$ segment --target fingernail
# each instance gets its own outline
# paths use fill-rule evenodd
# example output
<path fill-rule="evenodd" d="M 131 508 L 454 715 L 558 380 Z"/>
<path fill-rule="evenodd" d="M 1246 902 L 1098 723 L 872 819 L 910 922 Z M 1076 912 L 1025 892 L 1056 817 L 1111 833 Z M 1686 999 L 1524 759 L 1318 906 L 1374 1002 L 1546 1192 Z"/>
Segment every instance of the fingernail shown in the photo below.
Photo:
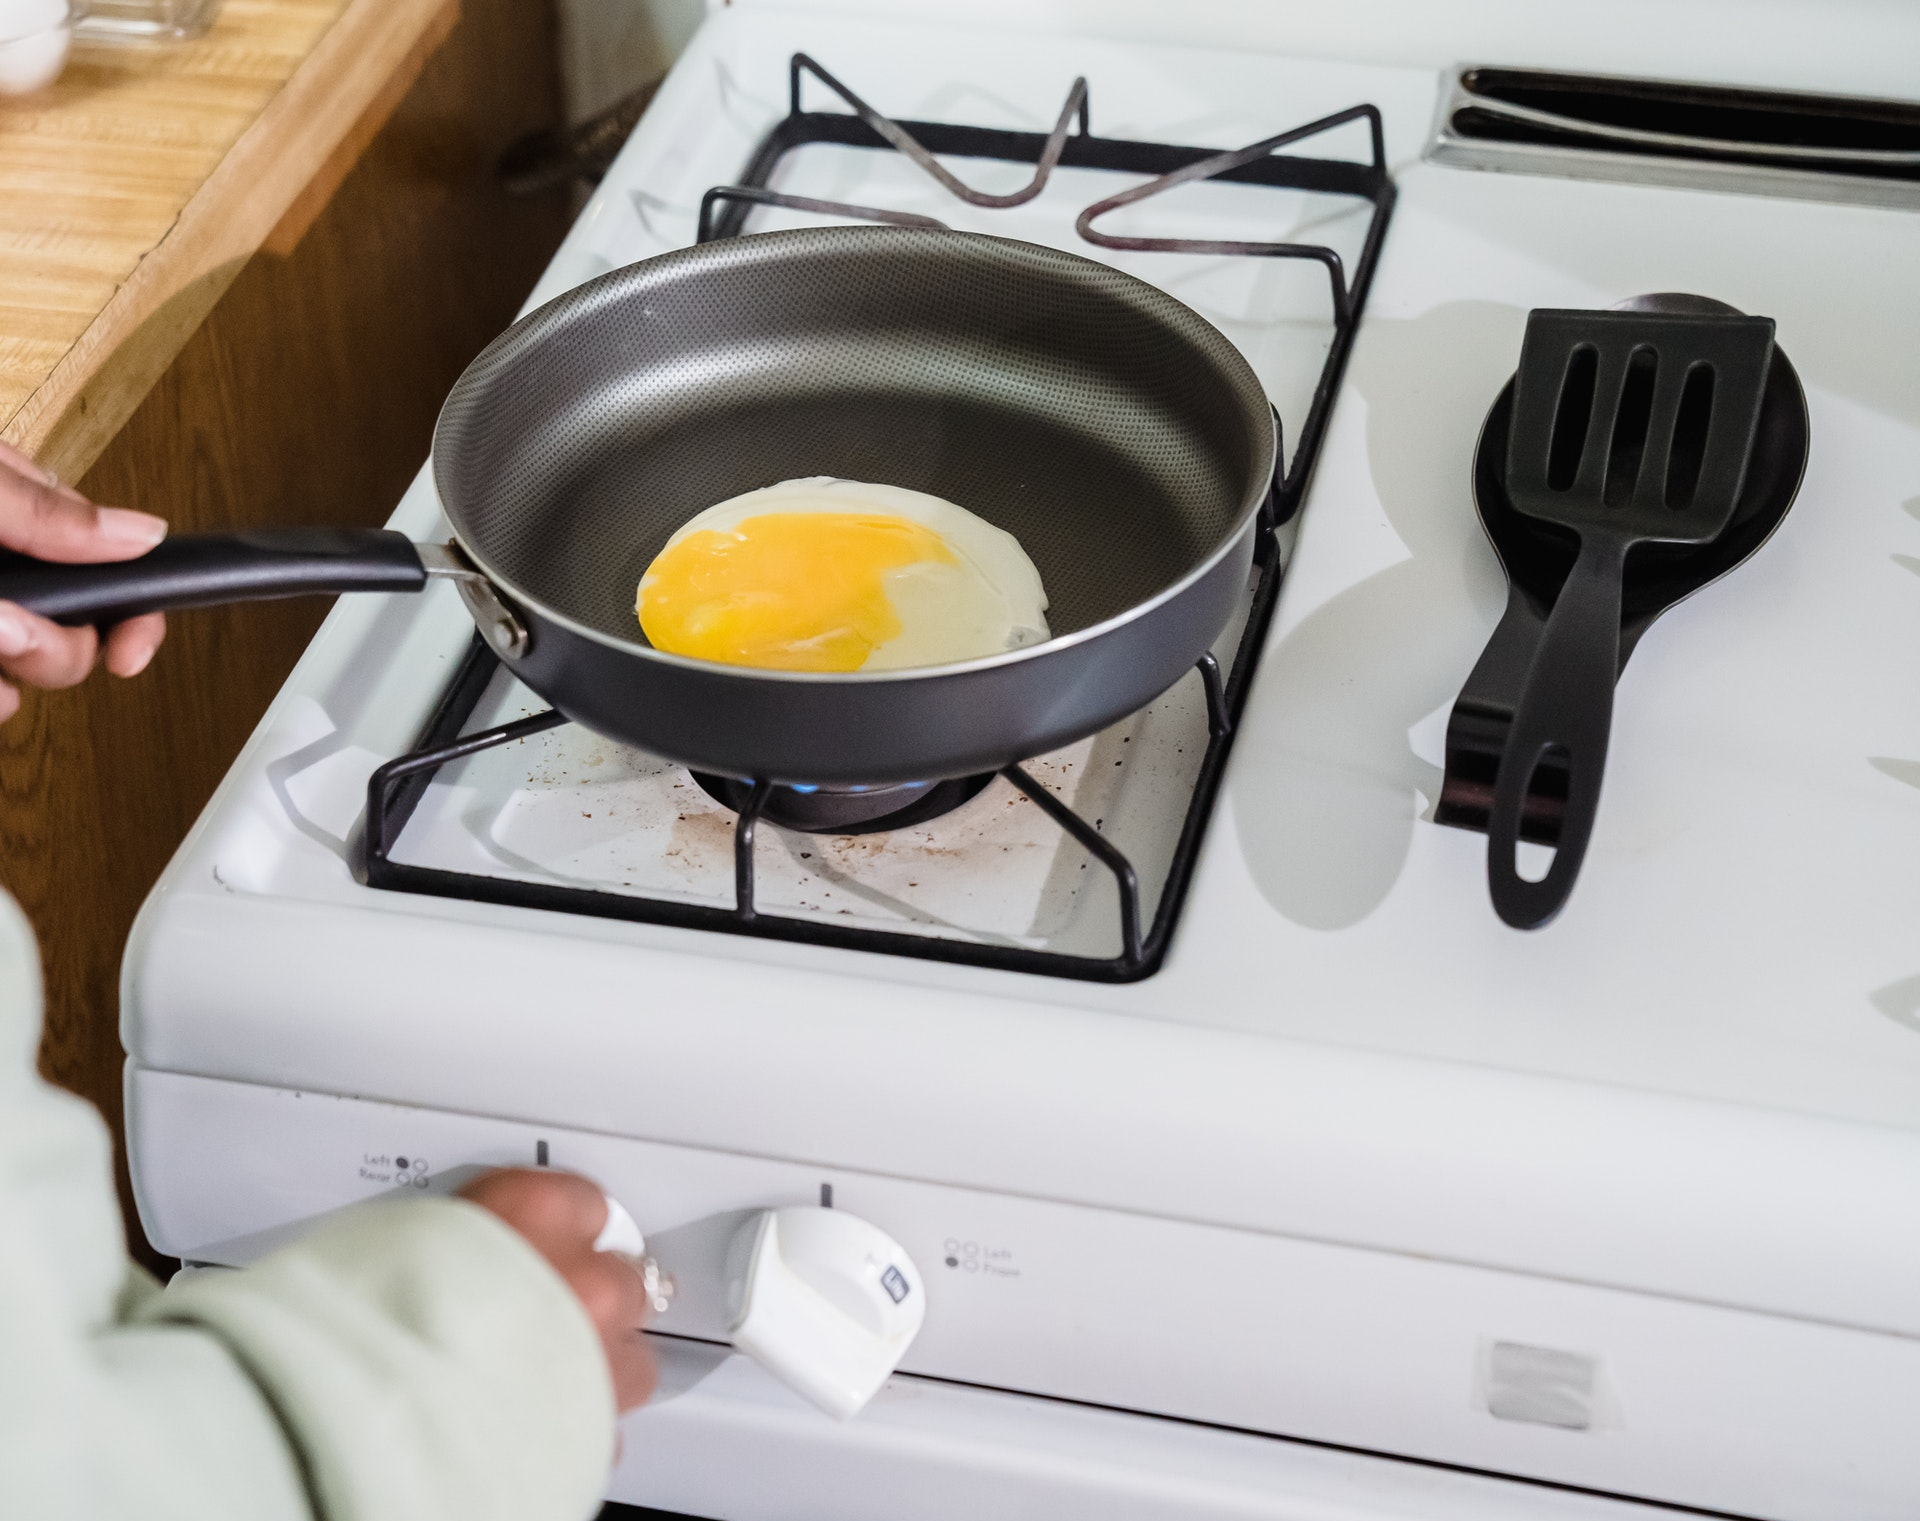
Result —
<path fill-rule="evenodd" d="M 96 531 L 100 538 L 116 546 L 147 550 L 160 543 L 167 533 L 167 523 L 163 518 L 134 510 L 112 507 L 97 508 Z"/>
<path fill-rule="evenodd" d="M 23 613 L 16 609 L 8 607 L 0 607 L 0 658 L 10 658 L 22 655 L 33 649 L 39 643 L 36 630 Z"/>
<path fill-rule="evenodd" d="M 139 675 L 149 666 L 156 652 L 156 647 L 149 646 L 140 652 L 132 664 L 115 673 L 123 678 L 131 678 Z"/>

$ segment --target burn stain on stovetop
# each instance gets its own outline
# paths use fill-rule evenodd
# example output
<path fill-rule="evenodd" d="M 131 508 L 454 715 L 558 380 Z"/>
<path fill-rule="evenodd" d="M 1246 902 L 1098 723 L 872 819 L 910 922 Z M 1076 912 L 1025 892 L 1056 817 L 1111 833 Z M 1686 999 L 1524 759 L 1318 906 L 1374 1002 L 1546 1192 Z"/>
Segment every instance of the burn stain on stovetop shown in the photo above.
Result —
<path fill-rule="evenodd" d="M 405 848 L 408 859 L 506 874 L 524 880 L 730 908 L 733 898 L 734 815 L 675 764 L 572 726 L 562 726 L 445 768 L 410 826 Z M 763 823 L 756 852 L 758 902 L 764 913 L 861 921 L 870 927 L 1099 955 L 1112 935 L 1111 882 L 1038 807 L 1002 778 L 949 814 L 906 828 L 864 835 L 811 835 Z M 1204 697 L 1197 675 L 1106 733 L 1026 764 L 1031 775 L 1101 828 L 1140 865 L 1150 913 L 1173 845 L 1154 806 L 1160 791 L 1192 786 L 1187 771 L 1204 749 Z M 538 710 L 525 690 L 503 683 L 469 722 L 474 726 L 502 723 Z"/>

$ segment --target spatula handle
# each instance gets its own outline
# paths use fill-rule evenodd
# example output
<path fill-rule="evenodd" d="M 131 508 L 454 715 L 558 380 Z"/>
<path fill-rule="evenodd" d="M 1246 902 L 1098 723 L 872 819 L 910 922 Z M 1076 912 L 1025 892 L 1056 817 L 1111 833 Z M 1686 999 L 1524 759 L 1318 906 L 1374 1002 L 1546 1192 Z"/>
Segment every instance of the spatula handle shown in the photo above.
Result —
<path fill-rule="evenodd" d="M 1582 864 L 1597 812 L 1609 738 L 1615 685 L 1618 674 L 1623 571 L 1628 540 L 1591 531 L 1583 538 L 1581 554 L 1556 600 L 1527 675 L 1498 771 L 1489 825 L 1488 876 L 1493 904 L 1504 923 L 1531 930 L 1547 923 L 1566 902 Z M 1527 881 L 1516 870 L 1523 804 L 1541 759 L 1553 748 L 1563 752 L 1568 779 L 1566 801 L 1555 855 L 1547 874 L 1539 881 Z"/>

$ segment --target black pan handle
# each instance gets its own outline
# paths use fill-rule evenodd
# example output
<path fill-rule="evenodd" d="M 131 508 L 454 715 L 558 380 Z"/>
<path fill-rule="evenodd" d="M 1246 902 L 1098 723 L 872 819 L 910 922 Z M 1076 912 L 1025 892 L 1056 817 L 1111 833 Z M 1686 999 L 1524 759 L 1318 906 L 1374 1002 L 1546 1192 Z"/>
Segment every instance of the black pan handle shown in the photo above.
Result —
<path fill-rule="evenodd" d="M 1557 596 L 1528 672 L 1499 765 L 1489 821 L 1488 878 L 1493 903 L 1502 921 L 1517 929 L 1535 929 L 1551 920 L 1568 898 L 1583 861 L 1598 808 L 1619 667 L 1622 580 L 1628 541 L 1591 529 L 1583 537 L 1580 557 Z M 1567 771 L 1567 795 L 1554 859 L 1545 877 L 1531 882 L 1517 874 L 1517 850 L 1525 798 L 1543 757 L 1552 748 L 1562 750 Z"/>
<path fill-rule="evenodd" d="M 429 579 L 416 546 L 406 535 L 389 530 L 322 528 L 278 528 L 170 537 L 138 559 L 102 564 L 54 564 L 0 551 L 0 598 L 66 625 L 107 625 L 139 613 L 318 594 L 360 591 L 420 591 Z"/>

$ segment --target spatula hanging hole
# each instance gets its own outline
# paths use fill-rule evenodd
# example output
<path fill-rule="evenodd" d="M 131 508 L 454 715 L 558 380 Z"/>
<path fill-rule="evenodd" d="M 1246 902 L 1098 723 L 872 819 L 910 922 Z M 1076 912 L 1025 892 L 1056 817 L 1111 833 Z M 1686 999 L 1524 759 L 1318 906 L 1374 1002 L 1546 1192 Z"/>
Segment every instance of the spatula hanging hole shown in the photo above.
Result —
<path fill-rule="evenodd" d="M 1515 872 L 1523 881 L 1536 882 L 1544 880 L 1550 872 L 1557 853 L 1557 846 L 1519 838 L 1515 846 Z M 1553 744 L 1543 748 L 1536 760 L 1522 797 L 1528 799 L 1553 790 L 1542 786 L 1543 773 L 1565 775 L 1569 764 L 1569 753 L 1565 745 Z M 1554 793 L 1556 801 L 1565 794 Z"/>
<path fill-rule="evenodd" d="M 1676 415 L 1664 500 L 1669 508 L 1684 509 L 1692 506 L 1702 467 L 1713 407 L 1715 376 L 1711 364 L 1697 363 L 1687 373 Z"/>
<path fill-rule="evenodd" d="M 1565 491 L 1574 483 L 1589 431 L 1597 371 L 1598 352 L 1592 345 L 1581 345 L 1573 351 L 1563 380 L 1550 442 L 1547 479 L 1550 490 Z"/>
<path fill-rule="evenodd" d="M 1608 507 L 1621 506 L 1632 496 L 1642 460 L 1650 424 L 1658 362 L 1656 351 L 1642 346 L 1631 355 L 1624 380 L 1610 444 L 1603 500 Z"/>
<path fill-rule="evenodd" d="M 1523 880 L 1533 884 L 1542 881 L 1548 876 L 1557 853 L 1557 848 L 1551 845 L 1523 840 L 1516 841 L 1515 852 L 1515 874 Z"/>

